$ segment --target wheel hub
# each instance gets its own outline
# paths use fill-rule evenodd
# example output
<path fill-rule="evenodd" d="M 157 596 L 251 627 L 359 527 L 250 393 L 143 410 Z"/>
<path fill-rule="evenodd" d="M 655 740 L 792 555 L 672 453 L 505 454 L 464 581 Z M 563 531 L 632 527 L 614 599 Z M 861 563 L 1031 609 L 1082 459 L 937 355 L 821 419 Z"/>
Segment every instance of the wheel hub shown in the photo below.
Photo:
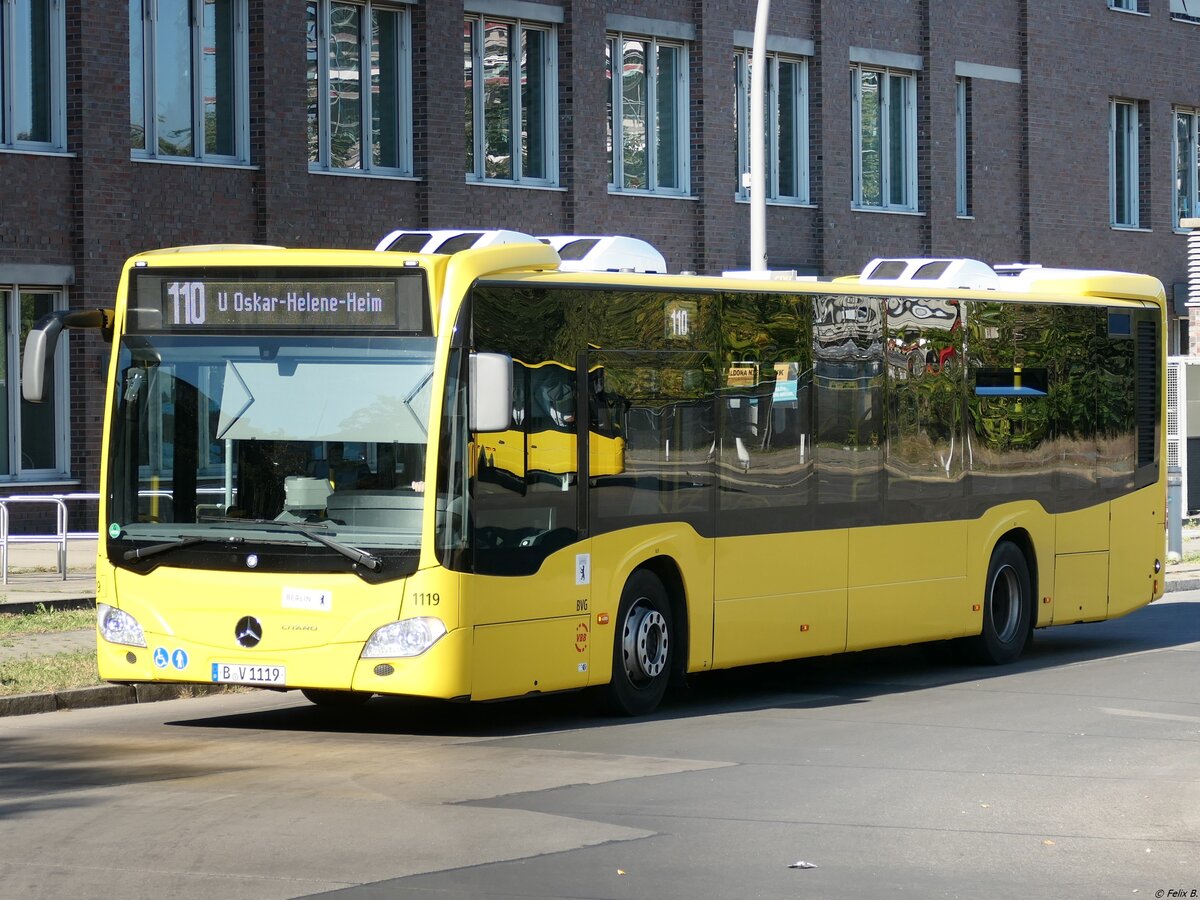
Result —
<path fill-rule="evenodd" d="M 1006 565 L 997 570 L 992 583 L 990 602 L 992 620 L 997 636 L 1001 642 L 1008 643 L 1015 637 L 1021 618 L 1020 610 L 1021 594 L 1016 573 L 1012 566 Z"/>
<path fill-rule="evenodd" d="M 665 668 L 668 656 L 668 634 L 665 617 L 655 609 L 640 601 L 631 608 L 626 620 L 623 635 L 623 657 L 626 671 L 632 681 L 639 683 L 656 678 Z"/>

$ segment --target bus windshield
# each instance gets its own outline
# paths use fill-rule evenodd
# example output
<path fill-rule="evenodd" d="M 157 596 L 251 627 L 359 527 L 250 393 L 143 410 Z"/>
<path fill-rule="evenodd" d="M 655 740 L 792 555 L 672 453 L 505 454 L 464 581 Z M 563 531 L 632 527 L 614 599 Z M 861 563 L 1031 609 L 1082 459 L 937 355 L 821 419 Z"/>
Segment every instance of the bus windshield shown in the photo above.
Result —
<path fill-rule="evenodd" d="M 419 547 L 435 338 L 403 336 L 252 335 L 126 335 L 121 341 L 115 389 L 107 531 L 114 560 L 144 542 L 165 543 L 190 539 L 188 546 L 225 541 L 297 544 L 308 554 L 337 555 L 329 543 L 383 551 L 414 550 Z"/>

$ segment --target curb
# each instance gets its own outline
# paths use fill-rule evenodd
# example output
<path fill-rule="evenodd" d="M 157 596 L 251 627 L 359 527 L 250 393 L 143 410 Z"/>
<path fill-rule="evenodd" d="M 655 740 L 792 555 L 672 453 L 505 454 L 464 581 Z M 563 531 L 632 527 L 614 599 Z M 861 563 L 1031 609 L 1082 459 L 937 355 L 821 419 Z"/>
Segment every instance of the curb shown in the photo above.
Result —
<path fill-rule="evenodd" d="M 67 610 L 88 609 L 94 609 L 96 605 L 96 598 L 90 595 L 77 597 L 57 597 L 34 601 L 8 602 L 0 603 L 0 614 L 30 614 L 38 612 L 39 608 Z"/>
<path fill-rule="evenodd" d="M 0 717 L 143 703 L 154 702 L 229 692 L 232 686 L 218 685 L 174 684 L 144 684 L 128 685 L 107 684 L 36 694 L 25 694 L 0 697 Z"/>
<path fill-rule="evenodd" d="M 1200 589 L 1200 573 L 1195 573 L 1168 579 L 1164 582 L 1164 592 L 1168 593 L 1182 591 L 1190 591 Z"/>

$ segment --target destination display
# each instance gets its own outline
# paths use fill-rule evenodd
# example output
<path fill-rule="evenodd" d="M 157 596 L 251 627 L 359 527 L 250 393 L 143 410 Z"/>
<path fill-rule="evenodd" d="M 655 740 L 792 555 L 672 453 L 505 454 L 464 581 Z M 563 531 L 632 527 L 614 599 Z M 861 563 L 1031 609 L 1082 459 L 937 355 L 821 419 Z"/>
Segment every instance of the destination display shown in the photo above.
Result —
<path fill-rule="evenodd" d="M 425 301 L 424 279 L 418 274 L 387 273 L 385 277 L 300 277 L 272 278 L 252 277 L 236 278 L 224 273 L 217 277 L 139 273 L 129 312 L 129 331 L 257 330 L 368 331 L 422 332 L 425 327 Z"/>

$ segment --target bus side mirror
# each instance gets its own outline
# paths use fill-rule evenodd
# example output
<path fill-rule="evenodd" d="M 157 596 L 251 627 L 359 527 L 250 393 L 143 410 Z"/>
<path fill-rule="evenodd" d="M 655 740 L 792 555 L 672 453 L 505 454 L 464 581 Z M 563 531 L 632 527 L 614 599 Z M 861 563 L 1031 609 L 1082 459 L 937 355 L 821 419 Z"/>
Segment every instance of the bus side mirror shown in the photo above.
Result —
<path fill-rule="evenodd" d="M 64 327 L 101 329 L 106 341 L 111 341 L 113 332 L 113 313 L 110 309 L 56 310 L 39 319 L 27 335 L 22 363 L 22 395 L 28 402 L 41 403 L 47 399 L 55 352 L 59 336 Z"/>
<path fill-rule="evenodd" d="M 469 358 L 469 426 L 472 432 L 496 433 L 508 430 L 511 423 L 512 401 L 512 359 L 506 355 L 491 353 L 472 353 Z"/>
<path fill-rule="evenodd" d="M 22 395 L 25 400 L 34 403 L 43 403 L 47 398 L 55 349 L 62 326 L 60 318 L 47 322 L 43 318 L 27 335 L 22 363 Z"/>

